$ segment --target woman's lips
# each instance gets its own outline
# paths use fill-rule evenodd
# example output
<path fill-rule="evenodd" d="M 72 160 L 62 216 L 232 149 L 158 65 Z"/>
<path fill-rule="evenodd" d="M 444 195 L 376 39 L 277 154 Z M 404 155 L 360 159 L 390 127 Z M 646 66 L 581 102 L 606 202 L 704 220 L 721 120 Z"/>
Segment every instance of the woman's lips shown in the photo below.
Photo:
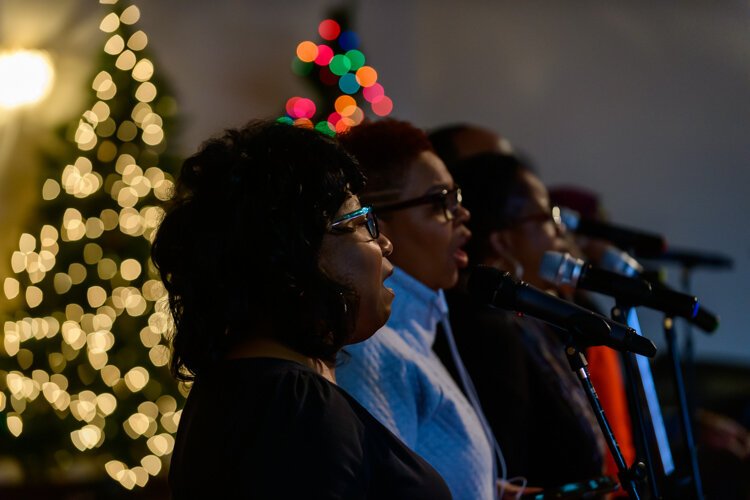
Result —
<path fill-rule="evenodd" d="M 453 257 L 456 262 L 458 267 L 462 269 L 468 267 L 469 261 L 468 255 L 463 249 L 459 248 L 454 252 Z"/>

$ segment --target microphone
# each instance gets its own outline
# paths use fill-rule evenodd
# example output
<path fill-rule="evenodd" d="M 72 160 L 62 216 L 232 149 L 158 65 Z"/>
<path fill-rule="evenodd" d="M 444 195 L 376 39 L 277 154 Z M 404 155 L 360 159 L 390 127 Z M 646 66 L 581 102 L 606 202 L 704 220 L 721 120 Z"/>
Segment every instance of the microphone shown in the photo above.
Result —
<path fill-rule="evenodd" d="M 664 286 L 653 286 L 647 281 L 636 276 L 640 267 L 631 257 L 629 261 L 622 259 L 619 268 L 632 276 L 627 276 L 596 267 L 591 264 L 567 254 L 549 251 L 544 254 L 540 268 L 540 276 L 555 285 L 567 285 L 612 296 L 633 306 L 641 305 L 664 312 L 669 315 L 683 317 L 708 332 L 713 331 L 719 325 L 715 316 L 700 308 L 696 297 L 681 293 Z M 617 262 L 617 254 L 611 252 L 602 258 L 602 262 L 609 266 Z"/>
<path fill-rule="evenodd" d="M 515 311 L 541 320 L 568 331 L 571 335 L 583 341 L 588 345 L 605 345 L 616 350 L 631 352 L 649 357 L 656 356 L 656 347 L 650 340 L 637 334 L 633 329 L 608 319 L 582 307 L 559 298 L 524 282 L 514 280 L 509 273 L 487 266 L 475 266 L 469 275 L 468 288 L 470 295 L 476 300 L 494 307 Z"/>
<path fill-rule="evenodd" d="M 561 206 L 560 213 L 561 220 L 567 229 L 575 233 L 586 236 L 608 240 L 617 247 L 629 250 L 642 257 L 663 255 L 667 246 L 666 240 L 661 236 L 656 234 L 598 221 L 591 219 L 582 218 L 578 212 Z"/>
<path fill-rule="evenodd" d="M 629 276 L 644 276 L 644 271 L 642 267 L 638 262 L 625 252 L 620 251 L 614 248 L 608 248 L 603 254 L 601 260 L 601 268 Z M 705 308 L 702 304 L 698 303 L 698 307 L 697 314 L 692 318 L 688 318 L 689 322 L 697 326 L 705 332 L 712 333 L 718 329 L 719 325 L 719 317 Z M 661 278 L 655 273 L 655 279 L 650 282 L 653 289 L 658 290 L 671 290 L 666 285 L 662 283 Z"/>
<path fill-rule="evenodd" d="M 660 255 L 647 257 L 651 260 L 669 262 L 673 262 L 687 268 L 691 269 L 697 267 L 702 267 L 718 269 L 731 269 L 733 266 L 733 260 L 729 257 L 720 254 L 684 249 L 671 248 Z"/>

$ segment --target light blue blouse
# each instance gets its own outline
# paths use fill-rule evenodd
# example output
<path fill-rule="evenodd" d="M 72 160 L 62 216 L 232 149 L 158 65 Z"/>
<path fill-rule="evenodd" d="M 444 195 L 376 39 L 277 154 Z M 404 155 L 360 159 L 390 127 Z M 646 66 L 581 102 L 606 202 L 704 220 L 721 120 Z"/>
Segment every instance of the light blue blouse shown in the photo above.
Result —
<path fill-rule="evenodd" d="M 394 273 L 386 283 L 396 293 L 389 321 L 368 340 L 345 348 L 341 363 L 336 369 L 337 382 L 407 445 L 424 458 L 443 476 L 454 498 L 470 500 L 495 499 L 496 483 L 493 461 L 493 448 L 475 411 L 432 349 L 438 323 L 447 318 L 448 308 L 442 290 L 436 292 L 396 267 Z"/>

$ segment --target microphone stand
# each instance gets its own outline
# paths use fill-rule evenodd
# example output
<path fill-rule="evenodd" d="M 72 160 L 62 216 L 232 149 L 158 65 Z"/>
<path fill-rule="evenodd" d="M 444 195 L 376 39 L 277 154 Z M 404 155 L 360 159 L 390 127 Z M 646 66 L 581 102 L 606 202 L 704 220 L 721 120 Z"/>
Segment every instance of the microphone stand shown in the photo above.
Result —
<path fill-rule="evenodd" d="M 689 414 L 692 423 L 696 413 L 696 395 L 695 397 L 696 385 L 695 356 L 693 333 L 693 328 L 689 322 L 684 322 L 684 333 L 685 339 L 683 347 L 684 351 L 682 364 L 685 377 L 685 387 Z M 684 293 L 690 294 L 691 286 L 691 272 L 694 268 L 688 264 L 684 264 L 681 269 L 680 278 L 681 287 Z"/>
<path fill-rule="evenodd" d="M 584 354 L 575 343 L 574 338 L 584 330 L 599 331 L 603 329 L 609 330 L 609 326 L 595 317 L 585 316 L 579 318 L 573 318 L 569 329 L 571 336 L 566 344 L 565 351 L 571 369 L 580 381 L 595 416 L 618 469 L 618 478 L 631 499 L 638 500 L 640 499 L 635 479 L 642 479 L 645 466 L 639 462 L 629 469 L 620 450 L 589 376 L 588 363 Z"/>
<path fill-rule="evenodd" d="M 676 338 L 674 332 L 674 321 L 672 317 L 667 315 L 664 320 L 663 325 L 672 367 L 675 385 L 679 406 L 680 417 L 682 426 L 683 436 L 688 454 L 689 462 L 692 474 L 692 481 L 695 492 L 695 498 L 699 500 L 703 499 L 702 483 L 698 465 L 697 453 L 694 441 L 685 388 L 681 369 L 680 358 L 677 346 Z"/>
<path fill-rule="evenodd" d="M 639 447 L 645 458 L 645 468 L 646 474 L 653 499 L 660 499 L 649 442 L 647 436 L 644 416 L 636 377 L 640 378 L 640 373 L 637 372 L 636 365 L 637 362 L 634 353 L 623 353 L 625 360 L 624 364 L 625 372 L 625 377 L 627 381 L 627 390 L 631 399 L 637 428 L 637 436 Z M 624 324 L 628 324 L 626 311 L 630 309 L 621 305 L 617 300 L 615 305 L 611 311 L 611 316 L 613 320 Z"/>

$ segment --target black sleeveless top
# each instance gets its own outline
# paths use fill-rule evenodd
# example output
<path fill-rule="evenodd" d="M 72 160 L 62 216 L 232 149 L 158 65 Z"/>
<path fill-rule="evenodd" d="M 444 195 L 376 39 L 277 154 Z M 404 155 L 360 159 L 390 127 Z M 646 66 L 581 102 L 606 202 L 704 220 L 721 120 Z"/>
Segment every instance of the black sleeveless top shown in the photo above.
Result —
<path fill-rule="evenodd" d="M 268 358 L 250 358 L 227 361 L 196 379 L 182 413 L 170 467 L 169 480 L 174 498 L 256 498 L 260 499 L 313 498 L 349 499 L 372 498 L 407 499 L 448 499 L 451 495 L 441 476 L 424 460 L 405 445 L 344 391 L 306 367 L 292 361 Z"/>

